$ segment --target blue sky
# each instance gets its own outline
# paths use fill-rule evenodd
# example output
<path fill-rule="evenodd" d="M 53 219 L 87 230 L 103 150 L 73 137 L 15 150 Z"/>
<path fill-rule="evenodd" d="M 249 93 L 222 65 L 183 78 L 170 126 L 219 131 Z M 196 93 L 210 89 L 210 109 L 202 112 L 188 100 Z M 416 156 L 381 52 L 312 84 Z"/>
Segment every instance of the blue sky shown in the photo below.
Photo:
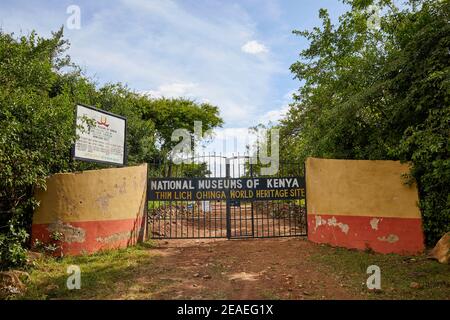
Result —
<path fill-rule="evenodd" d="M 0 25 L 4 32 L 27 34 L 34 28 L 40 35 L 48 35 L 66 22 L 69 16 L 66 11 L 68 6 L 77 5 L 81 10 L 81 29 L 65 29 L 65 35 L 72 45 L 69 51 L 73 61 L 84 68 L 87 74 L 101 84 L 108 82 L 124 82 L 132 89 L 153 95 L 171 97 L 182 96 L 218 105 L 225 122 L 222 134 L 235 136 L 239 139 L 246 135 L 246 129 L 261 122 L 277 121 L 287 109 L 291 94 L 300 86 L 300 82 L 294 79 L 288 67 L 297 60 L 298 53 L 308 45 L 305 40 L 290 33 L 294 29 L 310 29 L 319 24 L 318 13 L 319 8 L 328 8 L 334 20 L 347 9 L 339 0 L 173 0 L 61 1 L 54 0 L 42 1 L 2 0 L 0 4 Z M 232 148 L 242 151 L 242 141 L 234 142 Z M 220 143 L 219 138 L 208 148 L 216 150 Z"/>

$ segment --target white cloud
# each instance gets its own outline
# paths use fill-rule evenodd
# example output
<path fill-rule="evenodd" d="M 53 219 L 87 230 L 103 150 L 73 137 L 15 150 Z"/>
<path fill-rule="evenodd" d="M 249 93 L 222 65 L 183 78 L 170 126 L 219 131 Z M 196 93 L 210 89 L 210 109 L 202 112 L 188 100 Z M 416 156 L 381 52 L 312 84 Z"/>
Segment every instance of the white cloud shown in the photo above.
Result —
<path fill-rule="evenodd" d="M 267 124 L 270 122 L 274 124 L 278 123 L 278 122 L 286 116 L 290 108 L 290 104 L 293 100 L 293 94 L 297 92 L 298 91 L 294 89 L 289 91 L 283 96 L 283 97 L 281 101 L 281 107 L 277 109 L 271 110 L 265 113 L 258 119 L 259 123 Z"/>
<path fill-rule="evenodd" d="M 206 153 L 212 153 L 216 152 L 222 155 L 226 156 L 230 156 L 235 155 L 238 153 L 242 155 L 245 152 L 247 144 L 248 145 L 252 146 L 255 142 L 257 138 L 248 128 L 242 127 L 236 127 L 232 128 L 220 128 L 214 130 L 214 138 L 210 144 L 206 145 L 202 151 Z"/>
<path fill-rule="evenodd" d="M 255 40 L 251 40 L 253 41 L 249 41 L 242 46 L 241 49 L 243 52 L 256 55 L 256 54 L 267 53 L 268 51 L 267 47 L 264 45 Z"/>
<path fill-rule="evenodd" d="M 248 13 L 242 6 L 225 2 L 212 3 L 224 14 L 214 16 L 201 14 L 190 8 L 182 1 L 122 0 L 110 5 L 91 6 L 91 2 L 79 1 L 82 12 L 81 30 L 65 30 L 66 36 L 71 42 L 70 54 L 73 61 L 85 69 L 100 85 L 107 82 L 123 82 L 136 91 L 149 93 L 155 96 L 178 97 L 188 97 L 200 102 L 206 101 L 219 107 L 226 127 L 245 127 L 254 125 L 260 114 L 265 112 L 274 99 L 274 75 L 286 71 L 272 54 L 260 54 L 256 60 L 242 54 L 239 48 L 250 39 L 256 38 L 257 26 Z M 23 2 L 18 8 L 11 5 L 7 10 L 0 5 L 2 11 L 0 25 L 7 31 L 30 30 L 35 27 L 40 34 L 47 34 L 49 30 L 55 30 L 68 19 L 63 5 L 57 8 L 49 5 L 29 6 Z M 245 48 L 254 53 L 258 51 L 269 53 L 267 48 L 258 42 L 251 40 Z M 14 12 L 21 12 L 20 16 Z"/>
<path fill-rule="evenodd" d="M 151 96 L 155 98 L 163 97 L 170 98 L 174 98 L 183 97 L 187 98 L 191 97 L 195 97 L 194 90 L 199 86 L 195 83 L 186 83 L 177 82 L 173 83 L 165 84 L 160 86 L 155 90 L 150 90 L 142 92 Z"/>
<path fill-rule="evenodd" d="M 255 28 L 244 11 L 238 6 L 228 6 L 228 15 L 211 18 L 196 15 L 183 7 L 180 3 L 168 0 L 162 1 L 122 0 L 123 12 L 114 8 L 97 12 L 94 24 L 85 26 L 85 33 L 73 33 L 80 40 L 75 49 L 82 57 L 89 55 L 93 58 L 84 60 L 88 70 L 94 65 L 98 75 L 104 78 L 100 72 L 115 75 L 116 79 L 133 84 L 134 88 L 157 96 L 176 97 L 180 96 L 192 98 L 201 102 L 205 101 L 218 106 L 227 126 L 243 126 L 252 125 L 257 114 L 269 98 L 272 75 L 281 71 L 274 58 L 266 55 L 256 60 L 250 60 L 234 49 L 255 33 Z M 118 19 L 125 13 L 134 17 L 136 21 Z M 118 30 L 111 38 L 111 27 Z M 133 31 L 133 39 L 128 35 Z"/>
<path fill-rule="evenodd" d="M 268 124 L 269 122 L 273 123 L 277 123 L 278 122 L 283 118 L 284 118 L 289 110 L 289 106 L 285 105 L 279 109 L 271 110 L 267 112 L 259 118 L 259 122 L 264 124 Z"/>

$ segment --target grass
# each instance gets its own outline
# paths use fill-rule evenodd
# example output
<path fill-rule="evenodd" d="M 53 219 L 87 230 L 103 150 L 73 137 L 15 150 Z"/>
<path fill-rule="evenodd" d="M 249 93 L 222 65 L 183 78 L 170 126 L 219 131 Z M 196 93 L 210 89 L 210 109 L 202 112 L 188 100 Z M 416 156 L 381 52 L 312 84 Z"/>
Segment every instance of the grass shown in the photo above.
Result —
<path fill-rule="evenodd" d="M 272 300 L 281 300 L 281 299 L 274 291 L 270 290 L 264 290 L 261 293 L 261 297 L 262 295 L 263 299 Z"/>
<path fill-rule="evenodd" d="M 35 267 L 30 270 L 30 279 L 27 284 L 28 290 L 23 296 L 16 296 L 15 299 L 152 299 L 155 294 L 176 285 L 179 280 L 171 279 L 171 273 L 176 272 L 177 266 L 161 264 L 162 256 L 152 253 L 153 244 L 149 242 L 141 245 L 124 249 L 106 251 L 95 254 L 60 259 L 45 257 L 35 261 Z M 415 256 L 385 255 L 333 247 L 325 245 L 315 245 L 315 249 L 309 258 L 321 272 L 327 273 L 336 279 L 338 283 L 358 297 L 366 299 L 450 299 L 450 267 L 429 259 L 424 255 Z M 229 265 L 237 263 L 230 257 L 222 257 L 207 266 L 207 273 L 215 278 L 221 279 L 223 273 L 229 271 Z M 381 270 L 381 291 L 369 291 L 366 286 L 366 281 L 369 276 L 366 272 L 369 265 L 378 265 Z M 81 270 L 81 290 L 68 290 L 66 284 L 68 278 L 67 269 L 71 265 L 78 265 Z M 227 292 L 219 290 L 212 292 L 207 289 L 201 294 L 205 297 L 217 299 L 226 299 Z M 267 289 L 260 294 L 265 299 L 281 299 L 274 290 Z M 409 285 L 413 282 L 419 283 L 419 288 L 413 288 Z"/>
<path fill-rule="evenodd" d="M 36 261 L 34 267 L 30 272 L 30 281 L 27 285 L 28 289 L 26 293 L 22 296 L 17 296 L 16 299 L 107 299 L 112 296 L 125 295 L 124 298 L 133 298 L 134 293 L 139 293 L 140 288 L 136 281 L 136 275 L 150 266 L 154 265 L 158 258 L 157 256 L 152 256 L 148 248 L 153 246 L 152 242 L 148 242 L 140 245 L 123 249 L 105 251 L 90 255 L 85 255 L 74 257 L 66 257 L 61 259 L 49 257 L 44 257 Z M 81 273 L 81 290 L 68 290 L 66 284 L 68 276 L 67 267 L 71 265 L 76 265 L 80 267 Z M 128 292 L 130 287 L 136 289 Z M 155 282 L 154 287 L 159 285 Z"/>
<path fill-rule="evenodd" d="M 370 299 L 450 299 L 450 266 L 438 263 L 437 261 L 428 259 L 425 255 L 413 256 L 404 256 L 393 254 L 389 254 L 385 255 L 333 247 L 326 245 L 318 245 L 318 252 L 312 255 L 312 259 L 323 267 L 327 271 L 336 275 L 342 285 Z M 367 278 L 371 275 L 366 273 L 367 269 L 371 265 L 376 265 L 380 267 L 381 271 L 381 290 L 377 291 L 370 291 L 366 285 Z M 419 288 L 411 288 L 411 282 L 419 283 Z"/>

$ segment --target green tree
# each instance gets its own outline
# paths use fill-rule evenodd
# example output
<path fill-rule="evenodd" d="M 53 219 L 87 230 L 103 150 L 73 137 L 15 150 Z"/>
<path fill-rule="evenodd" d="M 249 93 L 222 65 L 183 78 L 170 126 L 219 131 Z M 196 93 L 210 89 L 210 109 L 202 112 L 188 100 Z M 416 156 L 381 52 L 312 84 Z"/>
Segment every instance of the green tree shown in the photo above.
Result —
<path fill-rule="evenodd" d="M 218 107 L 212 105 L 207 103 L 203 103 L 199 104 L 192 100 L 181 98 L 173 98 L 171 99 L 163 98 L 152 101 L 154 102 L 149 104 L 144 111 L 144 118 L 150 119 L 154 122 L 157 129 L 157 137 L 161 152 L 163 157 L 167 157 L 172 148 L 180 141 L 172 141 L 172 134 L 175 129 L 187 129 L 191 134 L 191 138 L 193 142 L 202 137 L 194 137 L 194 121 L 201 121 L 202 125 L 202 132 L 204 133 L 209 130 L 213 129 L 222 125 L 223 121 L 220 117 Z"/>
<path fill-rule="evenodd" d="M 119 83 L 105 85 L 100 88 L 80 71 L 64 53 L 69 44 L 63 37 L 62 28 L 48 39 L 40 37 L 34 32 L 18 39 L 12 34 L 0 33 L 0 269 L 22 265 L 25 260 L 25 248 L 29 240 L 32 212 L 38 204 L 33 197 L 35 188 L 45 188 L 45 181 L 48 176 L 54 173 L 75 171 L 105 167 L 105 165 L 75 161 L 71 161 L 71 148 L 76 140 L 74 121 L 76 103 L 85 103 L 127 117 L 128 123 L 127 137 L 128 161 L 130 165 L 157 160 L 165 160 L 172 145 L 171 132 L 177 128 L 186 128 L 193 132 L 194 120 L 203 121 L 203 130 L 213 129 L 222 123 L 217 107 L 184 99 L 154 99 L 131 90 L 126 86 Z M 204 165 L 192 165 L 187 170 L 193 174 L 197 172 L 207 173 Z"/>
<path fill-rule="evenodd" d="M 58 79 L 58 73 L 61 68 L 69 65 L 69 60 L 60 55 L 67 44 L 62 38 L 62 29 L 49 39 L 40 38 L 35 34 L 15 40 L 12 35 L 0 33 L 0 213 L 0 268 L 19 265 L 23 262 L 24 254 L 23 246 L 27 240 L 32 211 L 37 204 L 32 197 L 34 187 L 45 187 L 45 179 L 50 173 L 70 170 L 70 147 L 75 138 L 73 127 L 73 106 L 68 92 L 64 89 L 56 96 L 51 94 Z"/>
<path fill-rule="evenodd" d="M 310 41 L 309 47 L 300 53 L 300 60 L 291 65 L 291 70 L 298 79 L 305 82 L 294 96 L 294 102 L 281 126 L 281 141 L 283 150 L 292 150 L 285 156 L 303 162 L 307 156 L 330 158 L 367 159 L 397 159 L 413 162 L 413 176 L 418 183 L 427 242 L 432 245 L 440 235 L 450 230 L 450 181 L 449 168 L 450 164 L 449 131 L 450 58 L 448 49 L 450 45 L 449 5 L 447 1 L 409 1 L 401 9 L 396 7 L 392 1 L 346 0 L 351 9 L 339 18 L 339 25 L 333 25 L 327 11 L 323 9 L 318 12 L 323 25 L 310 31 L 293 31 L 298 35 L 305 37 Z M 379 28 L 370 28 L 368 6 L 377 4 L 383 13 Z"/>

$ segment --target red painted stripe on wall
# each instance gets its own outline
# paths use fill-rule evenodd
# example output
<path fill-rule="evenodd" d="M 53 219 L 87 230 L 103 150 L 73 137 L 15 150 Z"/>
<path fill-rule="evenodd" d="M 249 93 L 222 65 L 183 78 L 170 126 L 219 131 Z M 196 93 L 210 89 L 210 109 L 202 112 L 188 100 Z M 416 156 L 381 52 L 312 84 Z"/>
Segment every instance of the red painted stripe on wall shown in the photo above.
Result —
<path fill-rule="evenodd" d="M 353 216 L 331 215 L 314 215 L 308 214 L 308 239 L 317 243 L 327 243 L 336 246 L 359 249 L 363 250 L 368 248 L 380 253 L 416 254 L 424 251 L 424 239 L 421 219 L 382 217 Z"/>
<path fill-rule="evenodd" d="M 59 230 L 63 230 L 64 235 L 64 240 L 60 245 L 64 255 L 76 255 L 86 253 L 93 253 L 102 250 L 108 249 L 123 248 L 135 244 L 144 237 L 145 225 L 145 220 L 141 217 L 136 219 L 74 222 L 67 223 L 57 222 Z M 55 224 L 33 224 L 32 229 L 32 243 L 37 239 L 45 243 L 53 242 L 50 238 L 53 228 Z"/>

